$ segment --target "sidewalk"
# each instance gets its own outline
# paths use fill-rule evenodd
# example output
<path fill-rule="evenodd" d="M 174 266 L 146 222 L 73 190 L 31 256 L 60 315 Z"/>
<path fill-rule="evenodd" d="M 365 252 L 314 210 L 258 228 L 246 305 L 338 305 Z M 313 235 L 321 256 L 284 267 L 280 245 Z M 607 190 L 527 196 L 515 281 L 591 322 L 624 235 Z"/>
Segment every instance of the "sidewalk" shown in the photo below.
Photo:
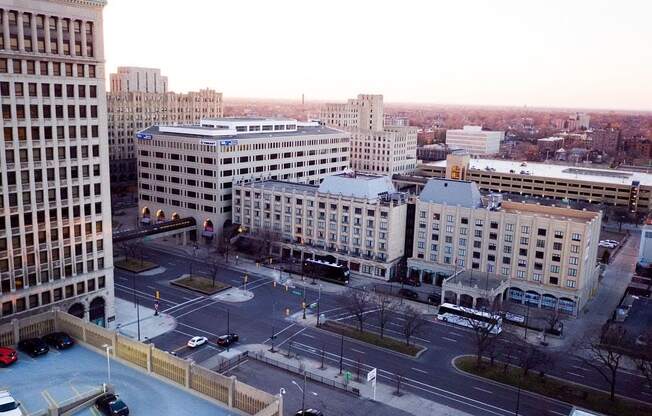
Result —
<path fill-rule="evenodd" d="M 140 325 L 140 340 L 150 339 L 175 329 L 176 327 L 176 320 L 171 316 L 167 314 L 159 314 L 159 316 L 154 316 L 154 309 L 139 305 Z M 116 328 L 119 333 L 135 340 L 138 336 L 138 318 L 137 310 L 134 303 L 115 297 L 116 321 Z"/>
<path fill-rule="evenodd" d="M 396 396 L 396 386 L 378 382 L 376 386 L 376 401 L 415 415 L 456 416 L 470 416 L 472 415 L 426 399 L 401 389 L 401 396 Z M 305 357 L 300 357 L 295 354 L 290 358 L 287 357 L 287 351 L 271 353 L 268 345 L 260 344 L 252 344 L 244 347 L 252 354 L 259 354 L 265 357 L 296 368 L 303 368 L 310 373 L 338 383 L 344 383 L 344 378 L 339 373 L 339 367 L 326 365 L 324 369 L 321 369 L 321 362 Z M 374 395 L 372 384 L 366 382 L 366 373 L 360 377 L 365 381 L 357 382 L 354 374 L 348 385 L 360 391 L 360 396 L 369 399 L 373 399 Z"/>

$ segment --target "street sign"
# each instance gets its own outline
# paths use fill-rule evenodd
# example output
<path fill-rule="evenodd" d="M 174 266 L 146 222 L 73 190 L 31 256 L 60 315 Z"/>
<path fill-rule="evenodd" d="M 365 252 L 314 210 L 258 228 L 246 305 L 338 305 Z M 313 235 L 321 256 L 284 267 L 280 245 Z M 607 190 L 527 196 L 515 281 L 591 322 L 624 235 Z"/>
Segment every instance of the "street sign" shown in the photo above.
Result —
<path fill-rule="evenodd" d="M 367 376 L 367 380 L 368 382 L 376 379 L 377 373 L 377 369 L 375 368 L 368 372 Z"/>
<path fill-rule="evenodd" d="M 352 375 L 351 372 L 347 371 L 345 371 L 344 374 L 345 383 L 349 384 L 347 383 L 352 379 Z"/>
<path fill-rule="evenodd" d="M 293 294 L 298 296 L 302 296 L 303 294 L 302 292 L 297 290 L 293 290 L 292 293 Z"/>

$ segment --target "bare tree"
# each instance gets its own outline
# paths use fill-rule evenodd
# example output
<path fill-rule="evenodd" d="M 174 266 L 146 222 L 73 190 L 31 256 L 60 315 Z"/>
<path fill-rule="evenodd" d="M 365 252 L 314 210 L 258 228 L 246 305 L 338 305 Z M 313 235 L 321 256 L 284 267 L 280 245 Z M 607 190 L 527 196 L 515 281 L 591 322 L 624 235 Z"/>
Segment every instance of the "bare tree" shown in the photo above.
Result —
<path fill-rule="evenodd" d="M 363 290 L 349 290 L 342 294 L 339 299 L 341 304 L 346 310 L 354 316 L 358 323 L 358 328 L 360 332 L 364 332 L 363 324 L 369 307 L 372 303 L 369 293 Z"/>
<path fill-rule="evenodd" d="M 518 365 L 523 371 L 523 375 L 526 377 L 530 370 L 541 368 L 544 364 L 548 365 L 551 357 L 544 351 L 535 345 L 522 341 L 518 352 L 516 355 Z"/>
<path fill-rule="evenodd" d="M 562 316 L 558 309 L 547 314 L 544 319 L 547 327 L 547 329 L 544 329 L 544 340 L 546 332 L 550 332 L 555 331 L 557 327 L 562 321 Z"/>
<path fill-rule="evenodd" d="M 378 315 L 380 332 L 380 337 L 383 338 L 385 330 L 390 318 L 390 313 L 392 309 L 394 309 L 396 303 L 394 297 L 386 293 L 377 292 L 376 297 L 376 306 L 378 311 Z"/>
<path fill-rule="evenodd" d="M 646 378 L 649 387 L 652 388 L 652 330 L 648 330 L 641 339 L 643 343 L 642 347 L 634 360 L 638 369 L 642 375 Z"/>
<path fill-rule="evenodd" d="M 212 287 L 215 287 L 215 282 L 217 277 L 220 273 L 221 272 L 221 268 L 219 262 L 217 258 L 213 258 L 210 264 L 210 269 L 212 281 Z"/>
<path fill-rule="evenodd" d="M 576 357 L 580 359 L 584 364 L 596 370 L 610 386 L 610 399 L 615 401 L 615 389 L 617 382 L 618 371 L 622 364 L 625 354 L 627 343 L 627 331 L 620 326 L 606 324 L 601 335 L 595 336 L 589 336 L 581 340 L 574 348 L 577 352 Z"/>
<path fill-rule="evenodd" d="M 406 341 L 406 345 L 410 345 L 410 341 L 412 337 L 419 334 L 421 330 L 427 322 L 424 317 L 423 313 L 410 306 L 405 309 L 404 316 L 404 320 L 402 326 L 402 331 Z"/>
<path fill-rule="evenodd" d="M 229 236 L 224 235 L 216 239 L 215 246 L 216 252 L 220 255 L 222 255 L 227 263 L 229 262 L 229 256 L 232 248 Z"/>
<path fill-rule="evenodd" d="M 493 319 L 493 317 L 498 315 L 500 304 L 492 304 L 490 308 L 484 312 L 488 319 L 476 319 L 472 316 L 465 318 L 467 322 L 467 326 L 471 328 L 473 335 L 473 340 L 475 345 L 476 357 L 476 366 L 480 367 L 482 363 L 482 357 L 488 352 L 492 350 L 495 346 L 496 341 L 501 331 L 499 319 Z"/>
<path fill-rule="evenodd" d="M 281 241 L 282 234 L 275 230 L 268 228 L 262 228 L 255 231 L 254 235 L 256 240 L 259 242 L 260 248 L 261 253 L 265 256 L 272 256 L 272 248 Z"/>

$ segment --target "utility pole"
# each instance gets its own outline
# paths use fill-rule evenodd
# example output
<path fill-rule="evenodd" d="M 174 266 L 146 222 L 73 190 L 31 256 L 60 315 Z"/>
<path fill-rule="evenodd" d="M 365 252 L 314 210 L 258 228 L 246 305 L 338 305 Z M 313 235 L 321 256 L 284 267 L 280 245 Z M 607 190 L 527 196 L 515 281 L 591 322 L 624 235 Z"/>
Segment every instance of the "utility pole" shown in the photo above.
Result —
<path fill-rule="evenodd" d="M 230 312 L 228 308 L 227 311 L 227 335 L 230 335 Z M 227 353 L 229 350 L 229 343 L 227 343 Z"/>
<path fill-rule="evenodd" d="M 342 334 L 341 337 L 341 344 L 339 370 L 339 375 L 342 375 L 343 367 L 343 356 L 344 338 Z"/>

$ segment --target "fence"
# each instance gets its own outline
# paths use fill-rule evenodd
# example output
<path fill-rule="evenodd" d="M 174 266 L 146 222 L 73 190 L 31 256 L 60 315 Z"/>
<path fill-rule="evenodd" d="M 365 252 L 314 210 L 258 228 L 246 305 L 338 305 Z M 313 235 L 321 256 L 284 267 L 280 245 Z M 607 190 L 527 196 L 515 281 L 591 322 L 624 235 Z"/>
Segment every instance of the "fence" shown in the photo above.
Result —
<path fill-rule="evenodd" d="M 267 356 L 263 351 L 249 354 L 249 357 L 270 365 L 277 367 L 290 372 L 302 375 L 305 373 L 307 378 L 313 381 L 317 382 L 336 388 L 343 390 L 358 396 L 360 395 L 359 389 L 353 387 L 343 383 L 327 378 L 290 364 L 279 361 Z"/>
<path fill-rule="evenodd" d="M 135 341 L 118 334 L 114 331 L 103 328 L 58 310 L 54 310 L 20 320 L 14 320 L 10 323 L 0 326 L 0 345 L 15 345 L 22 339 L 41 336 L 54 331 L 64 331 L 78 341 L 100 349 L 110 347 L 113 355 L 148 372 L 166 379 L 176 384 L 181 388 L 186 388 L 202 394 L 232 409 L 236 409 L 253 416 L 282 416 L 282 398 L 270 394 L 238 381 L 233 377 L 228 377 L 157 349 L 153 344 L 146 344 Z"/>

